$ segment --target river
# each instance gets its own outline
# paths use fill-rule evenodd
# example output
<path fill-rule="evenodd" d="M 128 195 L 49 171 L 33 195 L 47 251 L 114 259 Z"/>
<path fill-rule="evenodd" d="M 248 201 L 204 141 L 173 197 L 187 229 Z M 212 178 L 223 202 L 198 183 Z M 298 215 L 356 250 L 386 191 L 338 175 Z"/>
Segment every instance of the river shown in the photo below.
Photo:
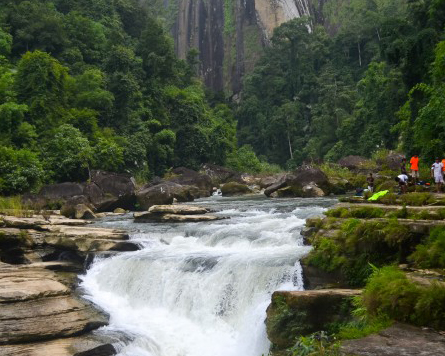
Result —
<path fill-rule="evenodd" d="M 300 231 L 307 217 L 321 214 L 328 207 L 337 202 L 331 198 L 299 199 L 267 199 L 263 195 L 238 198 L 213 197 L 197 201 L 193 204 L 211 208 L 219 215 L 231 218 L 213 222 L 167 224 L 163 223 L 135 224 L 130 215 L 105 219 L 98 224 L 102 226 L 114 227 L 128 230 L 132 240 L 141 243 L 141 251 L 123 253 L 111 258 L 96 260 L 82 279 L 82 285 L 88 297 L 110 314 L 110 324 L 105 330 L 123 332 L 130 336 L 129 342 L 119 344 L 119 355 L 126 356 L 260 356 L 268 353 L 269 347 L 264 324 L 266 307 L 274 290 L 303 290 L 302 273 L 299 259 L 309 251 L 311 247 L 304 246 Z"/>

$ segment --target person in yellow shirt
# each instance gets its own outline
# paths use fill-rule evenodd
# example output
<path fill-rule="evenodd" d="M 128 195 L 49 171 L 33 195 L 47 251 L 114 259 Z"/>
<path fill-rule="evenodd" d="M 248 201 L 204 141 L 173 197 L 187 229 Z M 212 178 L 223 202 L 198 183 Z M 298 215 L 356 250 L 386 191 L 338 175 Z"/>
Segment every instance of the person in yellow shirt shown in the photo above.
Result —
<path fill-rule="evenodd" d="M 414 155 L 411 159 L 410 161 L 411 169 L 411 175 L 414 181 L 414 184 L 417 184 L 417 182 L 419 179 L 419 159 L 418 155 Z"/>

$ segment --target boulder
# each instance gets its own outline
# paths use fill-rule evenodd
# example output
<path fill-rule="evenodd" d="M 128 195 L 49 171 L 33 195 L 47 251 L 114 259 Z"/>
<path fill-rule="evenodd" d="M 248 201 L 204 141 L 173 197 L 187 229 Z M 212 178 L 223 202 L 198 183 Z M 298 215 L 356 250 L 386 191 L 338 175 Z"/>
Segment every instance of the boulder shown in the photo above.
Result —
<path fill-rule="evenodd" d="M 126 212 L 126 210 L 121 208 L 116 208 L 113 212 L 113 213 L 118 214 L 125 214 Z"/>
<path fill-rule="evenodd" d="M 79 183 L 66 182 L 62 183 L 54 184 L 43 186 L 39 191 L 38 195 L 45 198 L 49 200 L 65 200 L 71 197 L 82 195 L 84 187 Z"/>
<path fill-rule="evenodd" d="M 86 185 L 85 189 L 85 193 L 98 212 L 111 211 L 117 208 L 133 209 L 136 201 L 135 194 L 135 183 L 131 175 L 122 173 L 116 173 L 94 170 L 91 173 L 91 182 Z"/>
<path fill-rule="evenodd" d="M 436 332 L 424 328 L 420 328 L 400 323 L 397 323 L 392 326 L 378 333 L 359 339 L 343 341 L 340 350 L 343 355 L 370 356 L 434 356 L 445 355 L 445 336 Z"/>
<path fill-rule="evenodd" d="M 368 162 L 370 162 L 367 158 L 360 156 L 354 155 L 350 155 L 342 158 L 338 161 L 338 163 L 341 167 L 346 168 L 350 170 L 355 170 L 363 168 Z"/>
<path fill-rule="evenodd" d="M 68 218 L 75 218 L 77 214 L 78 215 L 77 211 L 77 207 L 79 207 L 82 211 L 86 208 L 90 210 L 94 208 L 93 207 L 90 203 L 89 199 L 84 195 L 77 195 L 79 196 L 75 196 L 68 198 L 62 206 L 60 210 L 61 215 L 62 215 Z"/>
<path fill-rule="evenodd" d="M 265 189 L 264 193 L 266 196 L 285 197 L 305 197 L 322 196 L 328 194 L 330 190 L 329 180 L 322 170 L 316 167 L 308 166 L 302 166 L 293 172 L 277 176 L 278 177 L 276 181 Z M 306 186 L 305 191 L 302 188 Z"/>
<path fill-rule="evenodd" d="M 379 157 L 376 161 L 376 162 L 380 167 L 380 169 L 388 169 L 399 172 L 398 174 L 400 174 L 400 169 L 401 163 L 403 158 L 407 158 L 403 154 L 391 151 L 384 157 Z"/>
<path fill-rule="evenodd" d="M 190 169 L 184 167 L 180 167 L 172 170 L 174 177 L 168 179 L 168 181 L 184 186 L 192 186 L 196 187 L 194 198 L 206 197 L 211 196 L 213 189 L 213 185 L 211 177 L 206 174 L 202 174 Z"/>
<path fill-rule="evenodd" d="M 350 313 L 353 308 L 352 298 L 360 294 L 360 290 L 338 289 L 328 289 L 324 290 L 302 291 L 278 291 L 273 293 L 271 303 L 267 309 L 266 327 L 269 340 L 272 342 L 277 350 L 283 350 L 293 345 L 297 337 L 303 335 L 307 335 L 320 330 L 326 330 L 327 324 L 346 322 L 351 318 Z"/>
<path fill-rule="evenodd" d="M 252 191 L 247 185 L 235 182 L 228 182 L 230 183 L 225 183 L 221 188 L 222 195 L 225 196 L 236 196 L 241 195 L 248 194 L 252 193 Z"/>
<path fill-rule="evenodd" d="M 242 177 L 241 173 L 232 170 L 224 167 L 208 163 L 203 165 L 200 171 L 211 178 L 212 183 L 214 186 L 218 186 L 223 183 L 232 182 L 244 183 Z"/>
<path fill-rule="evenodd" d="M 321 197 L 325 196 L 325 192 L 314 183 L 312 182 L 302 187 L 302 196 L 305 197 Z"/>
<path fill-rule="evenodd" d="M 151 213 L 166 214 L 172 214 L 191 215 L 206 214 L 208 211 L 208 209 L 203 207 L 188 205 L 157 205 L 150 207 L 148 211 Z"/>
<path fill-rule="evenodd" d="M 264 189 L 269 187 L 278 182 L 282 181 L 285 174 L 278 174 L 276 175 L 263 177 L 259 179 L 259 184 L 260 188 Z"/>
<path fill-rule="evenodd" d="M 295 185 L 303 187 L 304 186 L 313 183 L 320 187 L 320 188 L 325 189 L 329 185 L 327 176 L 322 170 L 316 167 L 308 166 L 301 166 L 294 171 L 292 176 L 288 177 L 287 180 L 288 185 Z"/>
<path fill-rule="evenodd" d="M 136 192 L 136 196 L 138 204 L 141 209 L 148 210 L 151 206 L 156 205 L 163 205 L 172 204 L 175 197 L 179 202 L 189 201 L 193 201 L 194 197 L 191 190 L 190 186 L 183 186 L 179 184 L 172 182 L 167 181 L 153 186 L 150 184 L 145 186 L 140 190 Z"/>

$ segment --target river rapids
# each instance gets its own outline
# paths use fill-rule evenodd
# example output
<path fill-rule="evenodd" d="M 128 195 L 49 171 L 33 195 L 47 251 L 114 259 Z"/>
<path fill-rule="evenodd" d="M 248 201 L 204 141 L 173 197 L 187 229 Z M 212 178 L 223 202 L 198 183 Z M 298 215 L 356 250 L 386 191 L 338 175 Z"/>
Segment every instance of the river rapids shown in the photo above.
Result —
<path fill-rule="evenodd" d="M 299 261 L 311 248 L 304 246 L 300 231 L 307 217 L 318 215 L 337 201 L 329 198 L 303 199 L 268 199 L 261 197 L 225 198 L 213 197 L 193 203 L 216 210 L 216 214 L 231 218 L 214 222 L 165 224 L 161 223 L 137 224 L 133 222 L 131 215 L 106 219 L 98 224 L 102 226 L 125 229 L 129 232 L 132 240 L 137 242 L 143 247 L 140 251 L 124 253 L 111 258 L 96 259 L 81 281 L 87 297 L 110 314 L 110 324 L 104 330 L 124 333 L 129 336 L 128 341 L 117 345 L 120 356 L 256 356 L 267 355 L 270 345 L 266 335 L 264 320 L 271 295 L 275 290 L 303 290 L 301 267 Z"/>

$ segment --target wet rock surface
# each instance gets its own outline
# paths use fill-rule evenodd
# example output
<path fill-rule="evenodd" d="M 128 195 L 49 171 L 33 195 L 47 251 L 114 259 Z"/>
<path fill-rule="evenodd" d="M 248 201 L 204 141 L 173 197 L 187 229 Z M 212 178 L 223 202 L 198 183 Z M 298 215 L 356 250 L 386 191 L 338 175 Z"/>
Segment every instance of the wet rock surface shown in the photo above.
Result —
<path fill-rule="evenodd" d="M 223 219 L 223 217 L 214 215 L 208 214 L 209 210 L 203 207 L 182 205 L 156 205 L 149 208 L 149 210 L 145 212 L 138 212 L 134 213 L 134 218 L 135 222 L 151 222 L 155 221 L 160 222 L 188 222 L 213 221 Z"/>
<path fill-rule="evenodd" d="M 343 341 L 341 348 L 342 355 L 369 356 L 436 356 L 445 355 L 445 336 L 436 332 L 404 324 L 398 323 L 376 334 L 370 335 L 362 339 Z"/>

